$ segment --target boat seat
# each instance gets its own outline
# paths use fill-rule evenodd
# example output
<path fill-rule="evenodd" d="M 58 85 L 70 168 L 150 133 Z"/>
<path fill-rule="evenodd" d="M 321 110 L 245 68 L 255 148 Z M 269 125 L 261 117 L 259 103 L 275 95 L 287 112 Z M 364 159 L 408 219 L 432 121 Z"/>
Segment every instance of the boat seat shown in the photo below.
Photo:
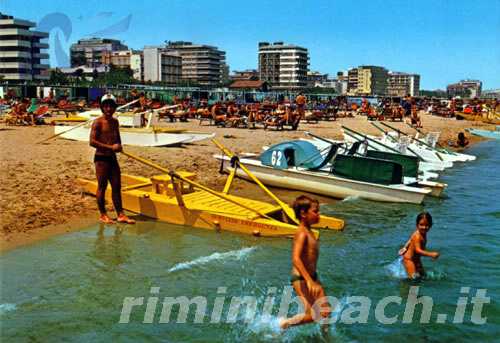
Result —
<path fill-rule="evenodd" d="M 236 214 L 239 216 L 243 216 L 249 219 L 255 219 L 260 216 L 254 212 L 232 203 L 206 191 L 200 190 L 189 194 L 183 195 L 183 200 L 186 207 L 192 210 L 197 210 L 195 209 L 219 213 Z M 225 195 L 237 202 L 254 209 L 262 213 L 268 214 L 281 209 L 279 206 L 255 200 L 240 197 L 231 195 Z"/>

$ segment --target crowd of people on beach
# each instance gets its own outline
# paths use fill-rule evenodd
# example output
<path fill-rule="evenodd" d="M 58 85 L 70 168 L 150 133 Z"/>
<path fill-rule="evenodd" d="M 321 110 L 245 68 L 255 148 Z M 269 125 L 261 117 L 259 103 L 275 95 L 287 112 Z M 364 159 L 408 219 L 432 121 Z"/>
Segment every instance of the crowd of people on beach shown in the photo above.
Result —
<path fill-rule="evenodd" d="M 133 89 L 124 97 L 116 97 L 117 105 L 123 105 L 136 99 L 137 101 L 129 107 L 130 111 L 143 113 L 150 110 L 158 110 L 159 118 L 164 118 L 169 121 L 187 121 L 191 119 L 199 120 L 200 124 L 208 123 L 220 127 L 247 128 L 267 128 L 297 130 L 301 121 L 316 123 L 320 121 L 333 121 L 339 118 L 352 117 L 359 115 L 366 116 L 368 120 L 379 120 L 404 121 L 416 128 L 422 128 L 421 113 L 462 119 L 461 115 L 477 115 L 500 110 L 500 102 L 496 99 L 465 99 L 454 98 L 447 100 L 420 97 L 385 97 L 374 99 L 365 98 L 351 99 L 345 96 L 334 96 L 323 99 L 299 93 L 296 98 L 277 100 L 266 99 L 262 101 L 248 102 L 232 100 L 195 99 L 190 97 L 178 98 L 174 96 L 171 100 L 171 106 L 166 106 L 166 102 L 156 99 L 150 98 L 143 92 Z M 10 125 L 39 125 L 45 123 L 44 119 L 55 115 L 76 116 L 82 111 L 99 107 L 98 98 L 91 101 L 84 99 L 70 99 L 67 91 L 57 97 L 51 89 L 47 97 L 40 98 L 23 98 L 8 90 L 0 103 L 3 121 Z"/>

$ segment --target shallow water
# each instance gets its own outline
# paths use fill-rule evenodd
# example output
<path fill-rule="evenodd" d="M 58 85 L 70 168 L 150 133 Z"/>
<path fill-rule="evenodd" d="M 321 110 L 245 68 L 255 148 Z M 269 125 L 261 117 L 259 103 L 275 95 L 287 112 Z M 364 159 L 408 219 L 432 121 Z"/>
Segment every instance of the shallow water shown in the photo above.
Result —
<path fill-rule="evenodd" d="M 2 270 L 0 304 L 1 335 L 2 341 L 167 341 L 321 341 L 319 325 L 309 325 L 291 329 L 283 334 L 278 329 L 278 305 L 289 282 L 291 240 L 265 239 L 227 233 L 221 234 L 148 221 L 132 226 L 102 228 L 95 226 L 12 251 L 0 256 Z M 483 142 L 468 150 L 479 158 L 475 162 L 460 164 L 442 174 L 441 180 L 449 184 L 445 199 L 430 199 L 422 206 L 376 203 L 355 199 L 322 206 L 322 211 L 347 219 L 345 232 L 322 232 L 319 274 L 327 294 L 338 298 L 335 315 L 339 320 L 330 329 L 331 341 L 396 341 L 416 339 L 420 341 L 495 341 L 500 331 L 500 239 L 498 233 L 500 226 L 499 177 L 500 147 L 499 142 Z M 428 237 L 428 248 L 438 250 L 442 253 L 439 261 L 423 260 L 430 277 L 416 284 L 406 281 L 397 257 L 397 251 L 413 231 L 416 214 L 424 209 L 432 213 L 435 223 Z M 194 310 L 187 316 L 187 323 L 159 323 L 163 297 L 207 297 L 207 314 L 202 324 L 194 324 Z M 484 305 L 482 315 L 488 319 L 485 325 L 477 325 L 470 322 L 472 305 L 467 305 L 464 324 L 451 324 L 461 287 L 470 287 L 469 298 L 479 289 L 486 289 L 492 303 Z M 230 298 L 234 296 L 255 296 L 258 312 L 252 322 L 246 322 L 243 311 L 236 316 L 234 323 L 210 324 L 217 297 L 227 299 L 219 317 L 227 320 Z M 418 308 L 411 324 L 401 324 L 405 300 L 412 285 L 419 285 L 419 295 L 431 295 L 434 304 L 430 324 L 420 324 Z M 357 305 L 349 303 L 349 296 L 368 296 L 373 304 L 366 324 L 348 324 L 340 320 L 345 313 L 356 310 Z M 160 299 L 153 317 L 145 320 L 146 305 L 134 307 L 128 324 L 119 324 L 124 297 L 145 297 L 144 303 L 156 297 Z M 374 306 L 384 296 L 403 296 L 403 305 L 392 304 L 387 307 L 386 316 L 398 315 L 398 322 L 388 325 L 379 323 L 374 316 Z M 264 310 L 267 300 L 275 296 L 275 304 L 269 312 Z M 437 314 L 448 314 L 445 324 L 436 324 Z M 174 308 L 170 317 L 176 319 L 179 311 Z"/>

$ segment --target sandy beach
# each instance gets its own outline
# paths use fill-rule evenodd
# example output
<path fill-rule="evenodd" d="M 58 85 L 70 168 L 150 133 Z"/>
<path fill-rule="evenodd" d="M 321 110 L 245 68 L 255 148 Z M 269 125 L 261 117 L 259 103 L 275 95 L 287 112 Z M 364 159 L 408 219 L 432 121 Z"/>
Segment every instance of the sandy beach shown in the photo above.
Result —
<path fill-rule="evenodd" d="M 83 194 L 75 181 L 77 177 L 94 178 L 94 172 L 92 160 L 94 151 L 87 143 L 73 141 L 57 138 L 41 144 L 36 143 L 53 134 L 53 127 L 48 125 L 35 127 L 0 126 L 1 162 L 0 202 L 1 212 L 1 241 L 0 250 L 4 251 L 57 234 L 79 229 L 97 221 L 97 209 L 95 198 Z M 344 118 L 334 122 L 320 122 L 316 124 L 301 123 L 298 131 L 284 131 L 219 128 L 212 126 L 199 126 L 197 119 L 186 123 L 163 124 L 166 126 L 206 132 L 215 132 L 217 138 L 227 147 L 236 152 L 259 152 L 262 146 L 274 144 L 287 139 L 303 138 L 305 130 L 328 138 L 341 138 L 340 126 L 344 125 L 368 134 L 380 134 L 363 116 L 352 118 Z M 171 169 L 186 170 L 196 172 L 198 181 L 220 190 L 226 179 L 218 173 L 219 165 L 211 156 L 219 151 L 209 140 L 181 147 L 153 148 L 125 147 L 131 152 L 149 159 Z M 440 143 L 446 144 L 450 139 L 455 139 L 458 133 L 468 127 L 489 125 L 474 122 L 422 115 L 424 131 L 441 131 Z M 131 160 L 124 156 L 118 156 L 123 173 L 147 176 L 158 174 L 155 170 Z M 257 193 L 255 187 L 244 181 L 238 181 L 234 186 L 240 193 L 259 199 L 264 199 L 263 193 Z M 293 199 L 297 192 L 279 190 L 277 194 L 287 201 Z M 413 135 L 414 131 L 403 123 L 396 122 L 389 124 Z M 472 144 L 481 139 L 466 134 Z"/>

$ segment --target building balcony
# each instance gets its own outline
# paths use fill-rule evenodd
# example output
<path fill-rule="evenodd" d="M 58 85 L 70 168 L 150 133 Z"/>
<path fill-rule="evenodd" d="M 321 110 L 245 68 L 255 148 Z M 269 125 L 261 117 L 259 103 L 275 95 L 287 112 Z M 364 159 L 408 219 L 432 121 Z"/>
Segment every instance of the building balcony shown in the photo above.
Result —
<path fill-rule="evenodd" d="M 33 43 L 33 47 L 39 48 L 42 49 L 47 49 L 49 48 L 49 44 L 47 43 Z"/>
<path fill-rule="evenodd" d="M 33 54 L 34 59 L 35 58 L 44 59 L 49 59 L 49 54 L 45 53 L 37 53 Z"/>
<path fill-rule="evenodd" d="M 32 69 L 32 65 L 31 63 L 17 62 L 0 62 L 0 68 L 5 69 L 3 68 L 16 69 L 23 69 L 30 70 Z"/>
<path fill-rule="evenodd" d="M 30 37 L 32 36 L 32 32 L 28 30 L 24 29 L 14 28 L 10 28 L 12 29 L 4 29 L 0 30 L 0 36 L 5 36 L 16 35 Z"/>
<path fill-rule="evenodd" d="M 0 58 L 4 58 L 2 57 L 9 58 L 30 58 L 32 57 L 30 52 L 16 51 L 0 51 Z"/>
<path fill-rule="evenodd" d="M 32 80 L 32 75 L 30 74 L 12 73 L 2 73 L 2 75 L 4 78 L 4 80 L 23 80 L 28 81 Z"/>
<path fill-rule="evenodd" d="M 8 39 L 10 40 L 0 40 L 0 47 L 18 47 L 31 48 L 31 43 L 30 41 L 22 40 L 14 40 Z"/>

